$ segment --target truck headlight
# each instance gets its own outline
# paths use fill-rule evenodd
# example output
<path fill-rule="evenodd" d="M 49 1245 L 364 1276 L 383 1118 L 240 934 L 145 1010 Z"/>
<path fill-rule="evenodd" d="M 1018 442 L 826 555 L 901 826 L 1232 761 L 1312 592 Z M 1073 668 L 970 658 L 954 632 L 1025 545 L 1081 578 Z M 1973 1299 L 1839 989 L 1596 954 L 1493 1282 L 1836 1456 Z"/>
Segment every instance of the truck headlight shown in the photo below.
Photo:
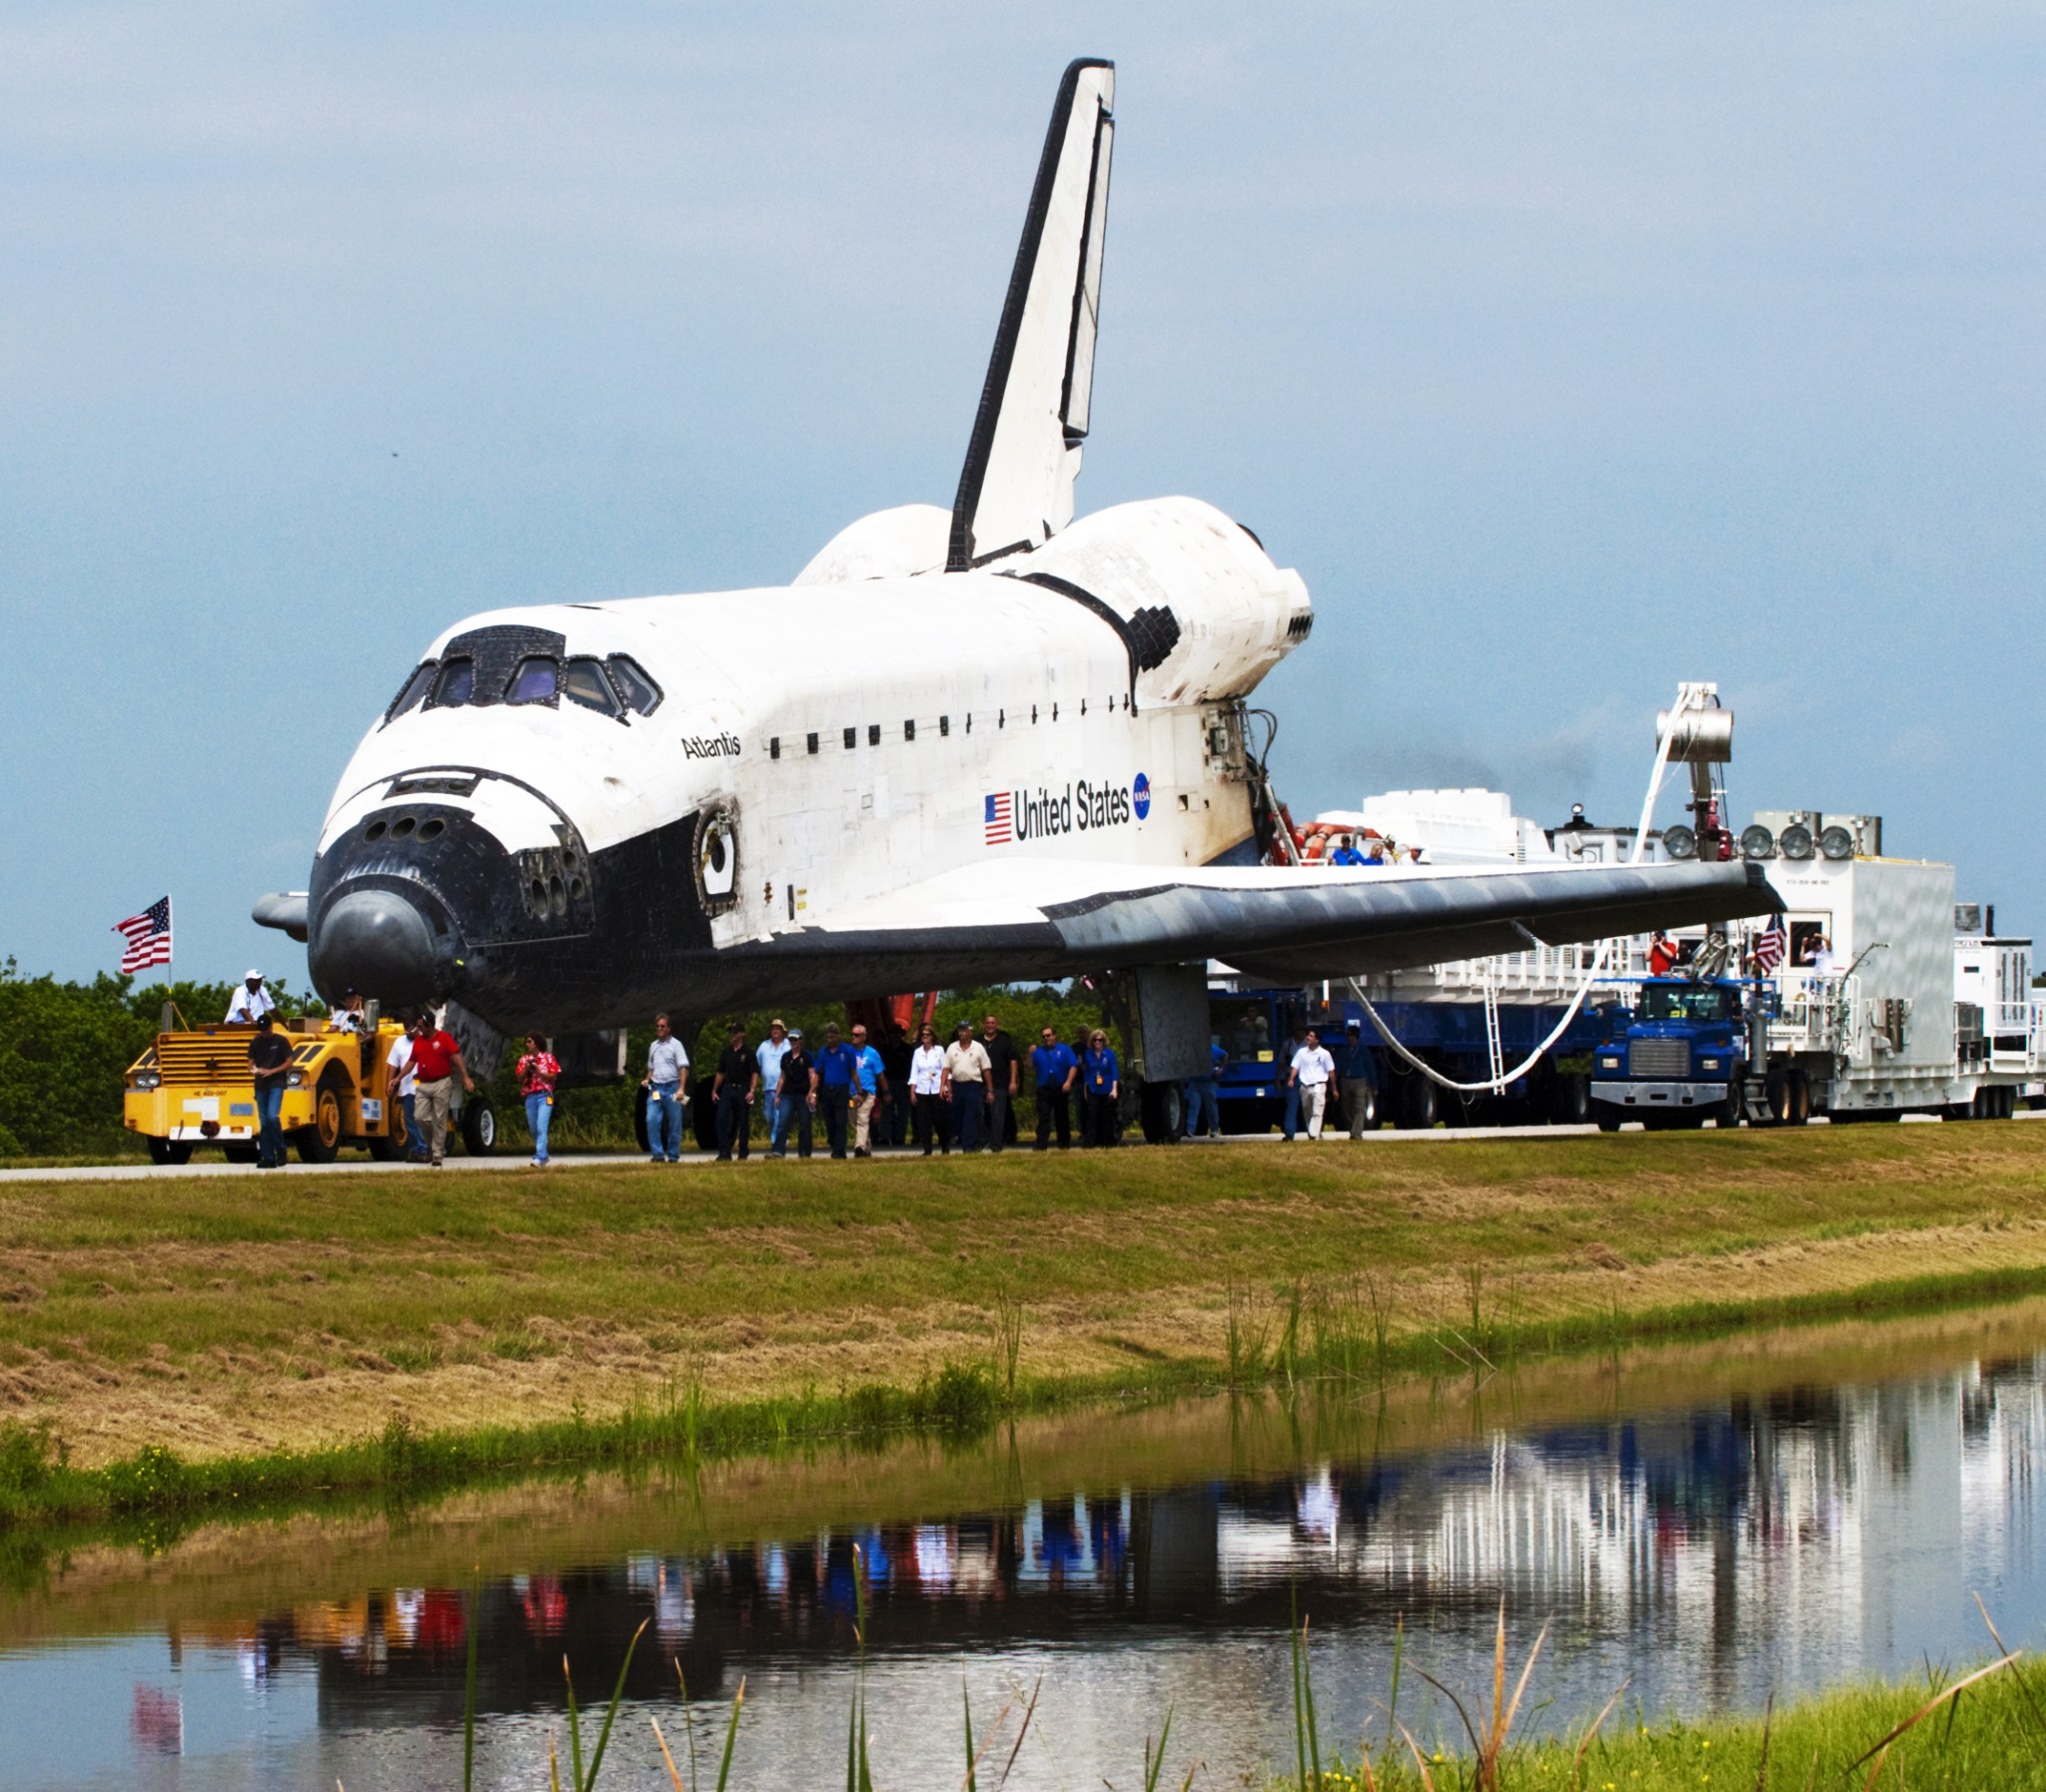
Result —
<path fill-rule="evenodd" d="M 1720 1060 L 1716 1058 L 1700 1058 L 1699 1063 L 1699 1069 L 1705 1071 L 1715 1071 L 1720 1068 Z"/>
<path fill-rule="evenodd" d="M 1598 1067 L 1603 1070 L 1616 1071 L 1621 1068 L 1621 1059 L 1615 1055 L 1608 1055 L 1598 1058 Z"/>
<path fill-rule="evenodd" d="M 161 1074 L 155 1071 L 141 1071 L 132 1076 L 129 1081 L 129 1088 L 138 1091 L 150 1091 L 160 1087 L 162 1081 Z"/>
<path fill-rule="evenodd" d="M 286 1087 L 292 1089 L 305 1088 L 306 1080 L 304 1072 L 296 1069 L 287 1074 Z"/>

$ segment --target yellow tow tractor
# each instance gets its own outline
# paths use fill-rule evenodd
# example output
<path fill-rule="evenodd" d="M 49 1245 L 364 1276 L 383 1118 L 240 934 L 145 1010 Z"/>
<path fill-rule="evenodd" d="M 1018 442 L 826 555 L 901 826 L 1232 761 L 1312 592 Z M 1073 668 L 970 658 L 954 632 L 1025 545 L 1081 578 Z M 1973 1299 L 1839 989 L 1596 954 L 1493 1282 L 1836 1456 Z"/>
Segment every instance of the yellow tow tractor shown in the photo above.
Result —
<path fill-rule="evenodd" d="M 255 1161 L 259 1131 L 248 1049 L 257 1029 L 246 1024 L 188 1027 L 168 1004 L 155 1042 L 125 1074 L 124 1125 L 145 1138 L 153 1163 L 185 1165 L 198 1146 L 219 1147 L 230 1161 Z M 403 1148 L 403 1113 L 386 1100 L 388 1054 L 405 1030 L 395 1022 L 377 1022 L 373 1011 L 362 1034 L 331 1030 L 325 1018 L 309 1017 L 276 1023 L 293 1048 L 280 1118 L 281 1129 L 307 1163 L 333 1162 L 344 1145 L 360 1145 L 379 1161 L 397 1159 Z"/>

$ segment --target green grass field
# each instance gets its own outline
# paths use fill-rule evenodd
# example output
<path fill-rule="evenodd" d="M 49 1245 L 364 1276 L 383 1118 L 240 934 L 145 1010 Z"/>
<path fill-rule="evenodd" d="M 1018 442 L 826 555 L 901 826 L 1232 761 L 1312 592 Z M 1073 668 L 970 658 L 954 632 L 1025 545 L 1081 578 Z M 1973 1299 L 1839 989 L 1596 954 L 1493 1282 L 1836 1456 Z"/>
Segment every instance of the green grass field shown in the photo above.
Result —
<path fill-rule="evenodd" d="M 840 1397 L 869 1384 L 908 1389 L 961 1365 L 1074 1386 L 1167 1386 L 1286 1370 L 1321 1345 L 1342 1348 L 1349 1372 L 1437 1351 L 1483 1355 L 1588 1338 L 1854 1308 L 1875 1288 L 2024 1287 L 2046 1264 L 2046 1127 L 1990 1125 L 1282 1148 L 1269 1145 L 1000 1159 L 348 1177 L 10 1185 L 0 1203 L 0 1417 L 47 1421 L 74 1463 L 92 1465 L 162 1444 L 191 1460 L 356 1442 L 388 1431 L 598 1419 L 636 1403 Z"/>

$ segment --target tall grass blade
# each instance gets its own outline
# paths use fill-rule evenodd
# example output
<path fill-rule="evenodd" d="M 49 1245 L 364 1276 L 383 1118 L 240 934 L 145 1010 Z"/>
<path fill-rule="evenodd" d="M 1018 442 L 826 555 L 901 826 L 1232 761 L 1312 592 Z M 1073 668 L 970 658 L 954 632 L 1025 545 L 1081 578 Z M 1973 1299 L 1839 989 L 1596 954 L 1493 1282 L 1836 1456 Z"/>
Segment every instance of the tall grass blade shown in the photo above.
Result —
<path fill-rule="evenodd" d="M 997 1783 L 997 1792 L 1006 1786 L 1031 1724 L 1041 1690 L 1042 1680 L 1041 1674 L 1033 1686 L 1016 1739 Z"/>
<path fill-rule="evenodd" d="M 592 1792 L 622 1696 L 632 1656 L 649 1620 L 643 1620 L 634 1631 L 624 1655 L 593 1753 L 587 1777 L 578 1781 L 577 1792 Z"/>
<path fill-rule="evenodd" d="M 560 1792 L 557 1754 L 553 1734 L 549 1729 L 548 1742 L 549 1792 Z"/>
<path fill-rule="evenodd" d="M 965 1680 L 962 1675 L 962 1699 L 966 1768 L 964 1783 L 964 1792 L 978 1792 L 976 1775 L 977 1757 L 974 1742 L 969 1693 Z"/>
<path fill-rule="evenodd" d="M 1387 1751 L 1391 1753 L 1393 1748 L 1404 1656 L 1404 1612 L 1397 1617 L 1390 1687 L 1386 1744 Z"/>
<path fill-rule="evenodd" d="M 2014 1663 L 2011 1672 L 2038 1724 L 2042 1739 L 2046 1739 L 2046 1712 L 2042 1710 L 2029 1676 Z M 2002 1638 L 1977 1591 L 1972 1596 L 1996 1647 L 2005 1655 L 2014 1654 Z"/>
<path fill-rule="evenodd" d="M 1145 1742 L 1145 1769 L 1144 1792 L 1156 1792 L 1157 1782 L 1160 1774 L 1173 1720 L 1174 1707 L 1170 1707 L 1160 1735 L 1154 1757 L 1148 1735 Z"/>
<path fill-rule="evenodd" d="M 1415 1739 L 1405 1725 L 1401 1724 L 1397 1726 L 1401 1735 L 1407 1743 L 1415 1761 L 1423 1787 L 1425 1792 L 1434 1792 L 1434 1786 L 1427 1762 Z"/>
<path fill-rule="evenodd" d="M 1306 1718 L 1306 1731 L 1313 1792 L 1322 1792 L 1323 1776 L 1319 1752 L 1318 1722 L 1312 1683 L 1311 1660 L 1308 1647 L 1308 1620 L 1303 1619 L 1300 1629 L 1301 1682 Z"/>
<path fill-rule="evenodd" d="M 1957 1698 L 1961 1691 L 2011 1665 L 2017 1658 L 2016 1653 L 2006 1653 L 2003 1657 L 1970 1674 L 1943 1690 L 1847 1766 L 1842 1772 L 1849 1775 L 1864 1762 L 1874 1758 L 1870 1772 L 1864 1784 L 1864 1792 L 1872 1792 L 1892 1745 L 1918 1723 L 1948 1701 Z"/>
<path fill-rule="evenodd" d="M 1766 1700 L 1764 1718 L 1754 1792 L 1766 1792 L 1766 1780 L 1772 1728 L 1774 1693 L 1772 1689 Z"/>
<path fill-rule="evenodd" d="M 1630 1677 L 1623 1679 L 1587 1728 L 1573 1753 L 1570 1787 L 1570 1792 L 1577 1792 L 1583 1759 L 1591 1743 L 1597 1735 L 1603 1723 L 1623 1695 Z M 1766 1763 L 1767 1739 L 1765 1726 L 1762 1762 Z"/>
<path fill-rule="evenodd" d="M 742 1676 L 735 1693 L 721 1757 L 715 1792 L 724 1792 L 730 1772 L 736 1736 L 745 1690 L 745 1680 Z"/>
<path fill-rule="evenodd" d="M 571 1787 L 580 1792 L 583 1784 L 579 1730 L 579 1720 L 568 1660 L 564 1652 L 562 1663 L 566 1693 L 566 1708 L 568 1723 L 571 1763 Z"/>
<path fill-rule="evenodd" d="M 657 1719 L 648 1717 L 666 1768 L 669 1773 L 673 1792 L 683 1792 L 682 1780 Z"/>
<path fill-rule="evenodd" d="M 1296 1785 L 1300 1792 L 1308 1792 L 1308 1771 L 1302 1651 L 1303 1632 L 1298 1613 L 1297 1589 L 1290 1592 L 1290 1623 L 1289 1627 L 1290 1659 L 1295 1726 L 1296 1762 Z"/>

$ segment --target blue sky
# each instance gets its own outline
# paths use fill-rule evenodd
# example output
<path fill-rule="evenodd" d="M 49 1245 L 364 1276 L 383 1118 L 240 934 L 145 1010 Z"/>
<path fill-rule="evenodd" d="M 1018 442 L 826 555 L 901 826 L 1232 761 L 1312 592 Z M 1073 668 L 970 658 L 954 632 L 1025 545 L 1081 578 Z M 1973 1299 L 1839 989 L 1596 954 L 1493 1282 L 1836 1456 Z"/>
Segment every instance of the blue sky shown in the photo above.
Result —
<path fill-rule="evenodd" d="M 1119 61 L 1116 186 L 1083 507 L 1186 490 L 1243 517 L 1316 594 L 1316 635 L 1264 688 L 1284 719 L 1276 765 L 1296 814 L 1405 784 L 1492 782 L 1537 818 L 1632 816 L 1656 708 L 1681 676 L 1717 677 L 1738 714 L 1734 803 L 1881 811 L 1892 851 L 1951 859 L 2011 928 L 2043 921 L 2038 654 L 2046 520 L 2046 15 L 2034 7 L 1302 6 L 931 7 L 123 6 L 69 3 L 0 15 L 0 622 L 10 770 L 0 787 L 0 953 L 70 976 L 113 965 L 112 921 L 170 888 L 179 904 L 182 974 L 230 976 L 252 961 L 303 982 L 303 952 L 246 919 L 256 893 L 304 884 L 320 816 L 349 750 L 435 631 L 486 604 L 775 582 L 856 514 L 910 498 L 949 502 L 1057 73 L 1080 52 Z"/>

